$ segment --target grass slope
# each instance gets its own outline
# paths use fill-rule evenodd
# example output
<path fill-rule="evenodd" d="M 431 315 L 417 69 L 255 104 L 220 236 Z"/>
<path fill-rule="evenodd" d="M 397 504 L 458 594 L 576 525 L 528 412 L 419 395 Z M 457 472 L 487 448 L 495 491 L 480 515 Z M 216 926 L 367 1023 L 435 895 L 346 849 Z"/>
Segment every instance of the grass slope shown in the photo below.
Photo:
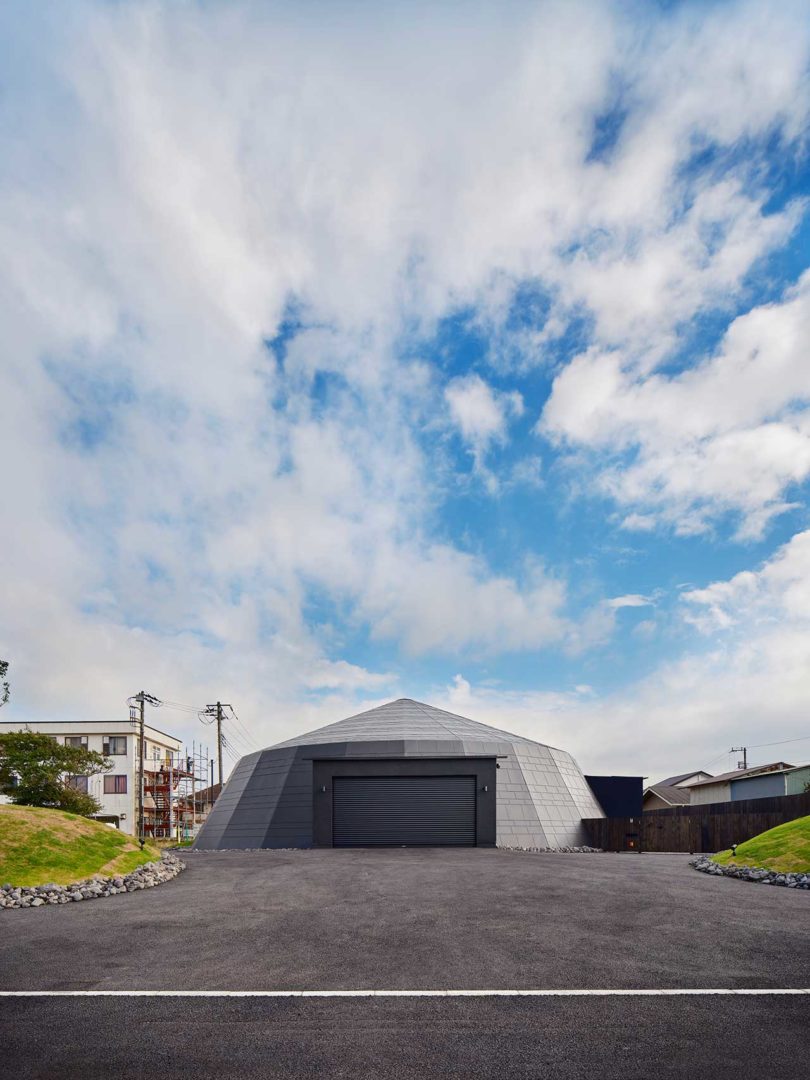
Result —
<path fill-rule="evenodd" d="M 721 852 L 712 857 L 714 861 L 723 865 L 743 865 L 761 867 L 782 872 L 810 872 L 810 816 L 806 816 L 773 828 L 739 845 L 734 859 L 730 850 Z"/>
<path fill-rule="evenodd" d="M 10 883 L 19 886 L 51 883 L 68 884 L 101 874 L 108 875 L 129 873 L 143 863 L 160 857 L 158 850 L 147 844 L 141 853 L 136 840 L 104 824 L 76 815 L 57 810 L 24 806 L 0 805 L 0 884 Z"/>

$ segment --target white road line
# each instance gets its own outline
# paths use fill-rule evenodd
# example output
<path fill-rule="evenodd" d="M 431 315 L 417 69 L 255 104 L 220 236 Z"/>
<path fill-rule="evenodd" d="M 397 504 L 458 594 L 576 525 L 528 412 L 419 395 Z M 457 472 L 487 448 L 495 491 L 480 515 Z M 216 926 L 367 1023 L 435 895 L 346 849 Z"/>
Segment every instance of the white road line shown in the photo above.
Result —
<path fill-rule="evenodd" d="M 810 995 L 809 988 L 667 988 L 663 989 L 472 989 L 384 990 L 366 989 L 344 990 L 107 990 L 40 990 L 0 991 L 1 998 L 50 997 L 100 997 L 245 998 L 340 998 L 453 997 L 592 997 L 719 996 L 763 996 Z"/>

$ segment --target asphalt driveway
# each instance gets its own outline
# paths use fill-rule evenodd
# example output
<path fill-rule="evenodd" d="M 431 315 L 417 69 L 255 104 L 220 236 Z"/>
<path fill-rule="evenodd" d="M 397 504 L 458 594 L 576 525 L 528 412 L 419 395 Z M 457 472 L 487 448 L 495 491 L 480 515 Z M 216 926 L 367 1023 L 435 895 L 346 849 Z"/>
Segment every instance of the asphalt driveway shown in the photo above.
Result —
<path fill-rule="evenodd" d="M 810 952 L 810 899 L 807 894 L 698 874 L 678 855 L 537 855 L 485 849 L 369 850 L 188 854 L 186 871 L 175 881 L 149 891 L 64 906 L 5 911 L 0 919 L 0 989 L 294 989 L 770 987 L 807 987 Z"/>
<path fill-rule="evenodd" d="M 698 874 L 678 855 L 534 855 L 495 850 L 431 849 L 188 854 L 188 871 L 161 888 L 97 901 L 1 913 L 0 920 L 0 990 L 171 990 L 797 988 L 810 986 L 810 899 L 808 894 Z M 0 1004 L 0 1037 L 16 1077 L 124 1074 L 147 1046 L 160 1059 L 170 1054 L 173 1076 L 577 1076 L 794 1076 L 809 1048 L 810 996 L 769 998 L 383 999 L 4 999 Z M 105 1044 L 104 1069 L 97 1065 L 82 1035 L 90 1025 Z M 168 1044 L 184 1051 L 172 1058 Z"/>

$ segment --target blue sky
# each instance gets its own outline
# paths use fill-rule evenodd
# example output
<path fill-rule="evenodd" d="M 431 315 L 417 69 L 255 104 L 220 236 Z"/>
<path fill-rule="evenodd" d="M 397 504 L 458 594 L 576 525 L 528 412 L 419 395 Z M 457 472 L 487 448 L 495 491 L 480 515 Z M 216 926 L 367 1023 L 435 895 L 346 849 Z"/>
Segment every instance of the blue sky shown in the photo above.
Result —
<path fill-rule="evenodd" d="M 219 698 L 237 703 L 245 727 L 232 735 L 236 754 L 398 696 L 413 696 L 572 751 L 586 770 L 664 775 L 703 765 L 747 741 L 762 759 L 810 760 L 810 526 L 807 497 L 810 480 L 810 147 L 808 143 L 810 20 L 804 3 L 366 5 L 83 3 L 5 7 L 0 105 L 0 301 L 5 328 L 0 418 L 9 469 L 0 501 L 4 602 L 0 611 L 0 653 L 12 661 L 14 699 L 3 718 L 116 716 L 137 689 L 195 705 Z M 161 719 L 189 741 L 201 735 L 184 712 Z"/>

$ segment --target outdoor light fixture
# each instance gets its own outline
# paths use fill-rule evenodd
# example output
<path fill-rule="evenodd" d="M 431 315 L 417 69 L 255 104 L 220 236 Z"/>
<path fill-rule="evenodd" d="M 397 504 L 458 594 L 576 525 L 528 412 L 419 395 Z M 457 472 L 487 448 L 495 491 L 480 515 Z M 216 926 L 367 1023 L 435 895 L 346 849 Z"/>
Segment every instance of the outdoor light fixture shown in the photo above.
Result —
<path fill-rule="evenodd" d="M 320 789 L 320 790 L 322 793 L 326 793 L 327 789 L 325 785 L 322 785 Z"/>

